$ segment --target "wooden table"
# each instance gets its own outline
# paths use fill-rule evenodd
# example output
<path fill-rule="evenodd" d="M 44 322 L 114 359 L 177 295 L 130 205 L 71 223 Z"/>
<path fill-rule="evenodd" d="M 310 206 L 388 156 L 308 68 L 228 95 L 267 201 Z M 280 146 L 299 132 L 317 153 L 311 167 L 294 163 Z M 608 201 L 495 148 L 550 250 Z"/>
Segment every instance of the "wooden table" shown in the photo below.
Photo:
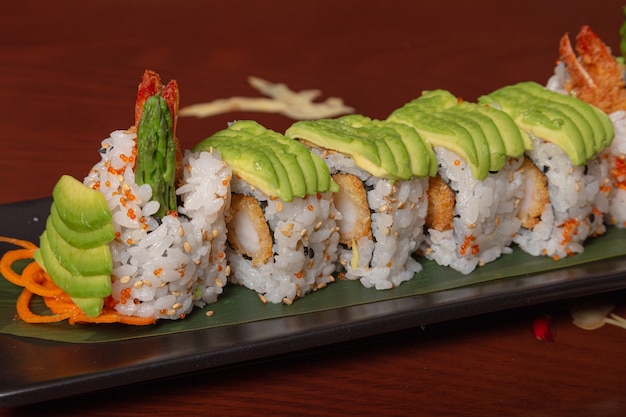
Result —
<path fill-rule="evenodd" d="M 445 88 L 469 101 L 506 84 L 529 80 L 544 83 L 551 74 L 558 55 L 559 38 L 568 31 L 573 36 L 583 24 L 588 24 L 617 52 L 622 15 L 620 1 L 585 2 L 528 0 L 514 3 L 494 0 L 418 2 L 414 1 L 205 1 L 90 1 L 41 2 L 22 0 L 3 4 L 0 20 L 0 204 L 47 197 L 60 174 L 82 178 L 97 158 L 97 144 L 112 131 L 132 125 L 135 89 L 145 68 L 156 70 L 166 79 L 176 78 L 181 86 L 181 106 L 234 96 L 259 96 L 247 83 L 248 75 L 285 83 L 294 90 L 321 89 L 323 98 L 338 96 L 361 113 L 379 119 L 426 89 Z M 410 415 L 617 416 L 626 414 L 626 331 L 610 325 L 590 332 L 572 326 L 569 311 L 572 300 L 557 302 L 405 330 L 231 367 L 20 408 L 0 410 L 2 416 L 42 414 L 59 416 L 220 415 L 327 415 Z M 186 149 L 234 119 L 254 118 L 271 129 L 283 130 L 293 122 L 282 115 L 238 112 L 203 119 L 181 118 L 178 130 Z M 539 341 L 532 333 L 533 320 L 549 314 L 556 332 L 553 341 Z M 624 312 L 624 293 L 605 294 Z"/>

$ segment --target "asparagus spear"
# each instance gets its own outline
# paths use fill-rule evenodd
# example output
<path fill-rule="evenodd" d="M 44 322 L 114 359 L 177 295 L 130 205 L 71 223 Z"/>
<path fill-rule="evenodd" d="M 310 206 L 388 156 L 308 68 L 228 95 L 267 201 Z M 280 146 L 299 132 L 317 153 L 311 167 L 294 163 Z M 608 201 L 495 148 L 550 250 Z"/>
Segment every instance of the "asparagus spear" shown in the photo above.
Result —
<path fill-rule="evenodd" d="M 137 129 L 137 161 L 135 169 L 135 174 L 137 185 L 148 184 L 152 187 L 152 199 L 160 203 L 159 211 L 155 214 L 158 218 L 165 216 L 168 210 L 176 210 L 177 206 L 175 190 L 175 180 L 176 156 L 173 136 L 172 117 L 165 99 L 158 94 L 147 99 L 144 106 L 144 111 Z"/>

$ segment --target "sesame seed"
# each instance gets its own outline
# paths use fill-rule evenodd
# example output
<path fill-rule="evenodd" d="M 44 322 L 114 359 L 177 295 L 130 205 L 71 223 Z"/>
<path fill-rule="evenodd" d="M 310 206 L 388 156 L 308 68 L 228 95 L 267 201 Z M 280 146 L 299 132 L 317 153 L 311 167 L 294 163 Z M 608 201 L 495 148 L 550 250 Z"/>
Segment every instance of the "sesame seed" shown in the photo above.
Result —
<path fill-rule="evenodd" d="M 181 225 L 178 230 L 178 233 L 180 237 L 184 236 L 185 232 L 184 233 L 184 229 Z"/>
<path fill-rule="evenodd" d="M 259 297 L 262 303 L 265 304 L 267 303 L 267 301 L 263 294 L 258 294 Z"/>
<path fill-rule="evenodd" d="M 176 303 L 172 305 L 173 310 L 174 309 L 178 309 L 182 308 L 183 304 L 182 306 L 182 303 L 178 302 L 180 303 Z"/>
<path fill-rule="evenodd" d="M 213 316 L 215 312 L 212 310 L 208 310 L 210 311 L 206 311 L 205 315 L 208 317 L 212 317 Z"/>
<path fill-rule="evenodd" d="M 136 281 L 133 285 L 134 288 L 137 289 L 141 288 L 143 286 L 143 282 L 141 281 Z"/>
<path fill-rule="evenodd" d="M 184 250 L 187 252 L 191 252 L 191 246 L 189 242 L 187 241 L 185 241 L 183 245 Z"/>
<path fill-rule="evenodd" d="M 293 302 L 294 301 L 286 297 L 284 298 L 282 299 L 284 300 L 282 300 L 284 304 L 291 305 Z"/>
<path fill-rule="evenodd" d="M 120 278 L 120 282 L 124 284 L 128 283 L 130 281 L 131 277 L 127 275 L 128 276 L 122 276 L 124 277 Z"/>
<path fill-rule="evenodd" d="M 141 282 L 144 283 L 142 284 L 148 287 L 152 287 L 152 283 L 150 281 L 146 280 L 142 280 Z"/>

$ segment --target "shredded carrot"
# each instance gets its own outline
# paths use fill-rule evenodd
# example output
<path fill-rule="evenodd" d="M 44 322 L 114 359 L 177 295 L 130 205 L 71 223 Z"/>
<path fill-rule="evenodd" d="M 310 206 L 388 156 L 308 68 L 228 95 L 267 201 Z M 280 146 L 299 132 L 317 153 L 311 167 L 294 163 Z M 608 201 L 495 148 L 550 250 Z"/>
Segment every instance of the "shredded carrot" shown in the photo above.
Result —
<path fill-rule="evenodd" d="M 24 283 L 22 277 L 12 269 L 12 264 L 20 260 L 31 259 L 33 256 L 35 249 L 16 249 L 18 250 L 7 251 L 0 259 L 0 273 L 9 281 L 16 285 L 20 286 L 24 286 Z"/>
<path fill-rule="evenodd" d="M 33 259 L 34 253 L 37 248 L 35 244 L 27 241 L 0 236 L 0 242 L 5 242 L 13 244 L 22 248 L 6 252 L 0 259 L 0 274 L 10 282 L 23 288 L 16 302 L 17 316 L 26 323 L 50 323 L 68 320 L 68 324 L 87 323 L 121 323 L 131 325 L 146 325 L 155 323 L 157 318 L 147 317 L 149 318 L 122 315 L 106 304 L 101 314 L 96 317 L 90 317 L 84 314 L 80 308 L 72 301 L 70 297 L 59 288 L 37 262 L 30 262 L 23 270 L 21 274 L 16 273 L 11 267 L 16 261 Z M 31 306 L 34 296 L 42 297 L 44 303 L 52 314 L 39 314 L 32 311 Z"/>
<path fill-rule="evenodd" d="M 49 323 L 62 321 L 70 317 L 70 313 L 47 315 L 40 315 L 35 313 L 29 308 L 34 294 L 32 292 L 25 288 L 18 297 L 16 305 L 18 316 L 24 321 L 28 323 Z"/>
<path fill-rule="evenodd" d="M 7 237 L 0 236 L 0 242 L 3 242 L 10 243 L 16 246 L 19 246 L 26 249 L 37 249 L 37 246 L 33 243 L 25 240 Z"/>
<path fill-rule="evenodd" d="M 47 274 L 43 270 L 36 262 L 32 262 L 24 268 L 21 276 L 24 287 L 33 293 L 45 297 L 52 297 L 64 293 L 61 289 L 55 285 L 53 286 L 49 285 L 52 281 L 47 278 Z"/>

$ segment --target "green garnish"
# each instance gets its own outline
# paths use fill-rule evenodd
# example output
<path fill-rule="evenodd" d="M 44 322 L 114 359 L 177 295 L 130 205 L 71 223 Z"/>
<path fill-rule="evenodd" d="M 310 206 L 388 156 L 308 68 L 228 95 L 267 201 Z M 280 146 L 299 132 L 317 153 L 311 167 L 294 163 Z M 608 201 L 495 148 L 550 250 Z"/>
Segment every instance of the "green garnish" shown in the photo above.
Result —
<path fill-rule="evenodd" d="M 175 187 L 176 156 L 172 128 L 172 117 L 165 99 L 158 95 L 154 95 L 146 100 L 143 114 L 137 129 L 137 161 L 135 171 L 136 182 L 138 185 L 149 184 L 152 189 L 152 200 L 160 202 L 160 207 L 155 216 L 160 217 L 165 216 L 169 210 L 177 210 Z"/>

